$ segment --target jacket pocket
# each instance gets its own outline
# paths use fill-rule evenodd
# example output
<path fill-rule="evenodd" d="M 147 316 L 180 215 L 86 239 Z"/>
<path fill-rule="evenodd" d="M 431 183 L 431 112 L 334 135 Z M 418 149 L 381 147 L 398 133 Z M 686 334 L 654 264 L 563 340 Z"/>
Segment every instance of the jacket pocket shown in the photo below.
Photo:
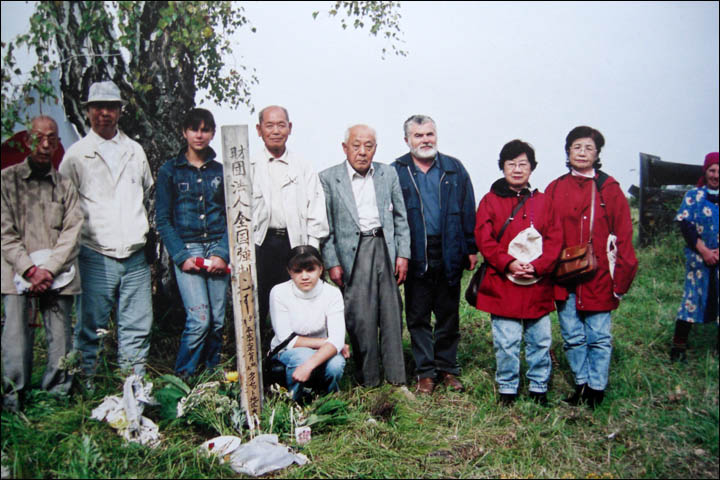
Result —
<path fill-rule="evenodd" d="M 45 224 L 54 229 L 61 230 L 63 225 L 64 205 L 60 203 L 54 202 L 45 205 Z"/>

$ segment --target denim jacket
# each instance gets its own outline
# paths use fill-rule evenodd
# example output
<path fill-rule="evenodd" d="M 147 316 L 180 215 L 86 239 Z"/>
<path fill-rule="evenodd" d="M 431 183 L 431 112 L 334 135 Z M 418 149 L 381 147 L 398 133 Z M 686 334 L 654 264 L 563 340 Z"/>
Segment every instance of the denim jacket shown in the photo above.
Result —
<path fill-rule="evenodd" d="M 438 153 L 436 162 L 442 173 L 440 184 L 440 200 L 443 264 L 449 284 L 454 285 L 460 282 L 464 270 L 468 265 L 468 255 L 478 252 L 474 237 L 475 217 L 475 203 L 473 187 L 469 175 L 459 160 L 453 157 Z M 411 155 L 408 153 L 398 158 L 392 165 L 397 171 L 407 211 L 407 217 L 410 228 L 412 254 L 409 264 L 410 269 L 409 273 L 420 278 L 427 272 L 428 264 L 426 245 L 426 235 L 422 201 L 415 179 L 416 172 Z"/>
<path fill-rule="evenodd" d="M 229 250 L 225 208 L 223 174 L 223 165 L 213 160 L 216 155 L 212 148 L 202 167 L 196 168 L 189 163 L 185 156 L 185 147 L 177 156 L 168 160 L 159 170 L 156 185 L 156 222 L 158 231 L 172 260 L 179 266 L 191 256 L 187 250 L 186 243 L 204 243 L 217 242 L 216 248 L 209 253 L 229 262 Z"/>

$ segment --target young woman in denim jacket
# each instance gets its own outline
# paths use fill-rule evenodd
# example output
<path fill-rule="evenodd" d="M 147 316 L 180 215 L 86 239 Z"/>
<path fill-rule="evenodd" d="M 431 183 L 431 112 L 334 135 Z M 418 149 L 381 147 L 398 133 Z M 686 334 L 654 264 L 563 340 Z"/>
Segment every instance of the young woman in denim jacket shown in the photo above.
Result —
<path fill-rule="evenodd" d="M 194 375 L 199 364 L 204 363 L 207 369 L 219 364 L 226 304 L 226 295 L 229 279 L 228 271 L 229 253 L 225 208 L 222 164 L 214 161 L 216 154 L 209 146 L 216 128 L 212 114 L 204 109 L 197 108 L 190 111 L 183 120 L 182 132 L 187 144 L 176 157 L 170 159 L 159 169 L 156 187 L 156 220 L 158 231 L 175 265 L 176 278 L 187 316 L 175 367 L 176 373 L 183 378 Z M 196 258 L 208 260 L 204 264 Z"/>

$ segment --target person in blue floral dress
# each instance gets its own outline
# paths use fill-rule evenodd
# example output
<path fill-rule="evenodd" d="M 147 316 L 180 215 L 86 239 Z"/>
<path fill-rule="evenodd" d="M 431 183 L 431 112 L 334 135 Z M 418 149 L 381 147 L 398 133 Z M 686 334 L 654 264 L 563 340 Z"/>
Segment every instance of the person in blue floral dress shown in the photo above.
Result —
<path fill-rule="evenodd" d="M 718 152 L 713 152 L 706 155 L 703 169 L 704 173 L 698 182 L 698 186 L 687 192 L 679 209 L 676 217 L 687 244 L 685 248 L 686 270 L 684 293 L 678 312 L 670 356 L 672 361 L 686 360 L 687 340 L 693 323 L 715 322 L 720 325 L 718 314 L 718 197 L 719 176 Z"/>

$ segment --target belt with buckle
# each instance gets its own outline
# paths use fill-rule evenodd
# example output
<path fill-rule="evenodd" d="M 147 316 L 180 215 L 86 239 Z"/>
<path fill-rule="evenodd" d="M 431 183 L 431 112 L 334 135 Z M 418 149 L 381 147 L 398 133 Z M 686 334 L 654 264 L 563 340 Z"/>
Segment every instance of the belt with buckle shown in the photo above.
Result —
<path fill-rule="evenodd" d="M 285 228 L 277 228 L 279 229 L 273 228 L 268 228 L 267 233 L 269 235 L 286 237 L 288 236 L 287 229 Z"/>
<path fill-rule="evenodd" d="M 383 231 L 381 227 L 377 227 L 370 230 L 366 231 L 360 233 L 361 237 L 382 237 L 383 235 Z"/>

